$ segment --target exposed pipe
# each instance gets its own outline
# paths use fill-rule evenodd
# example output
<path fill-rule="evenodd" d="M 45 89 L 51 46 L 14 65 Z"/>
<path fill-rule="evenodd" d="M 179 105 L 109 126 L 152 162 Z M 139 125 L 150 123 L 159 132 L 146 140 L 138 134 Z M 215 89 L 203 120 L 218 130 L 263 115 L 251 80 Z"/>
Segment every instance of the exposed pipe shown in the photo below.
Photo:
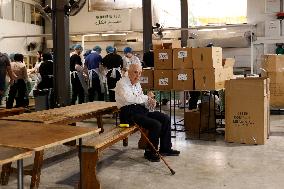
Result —
<path fill-rule="evenodd" d="M 37 37 L 48 37 L 53 35 L 51 34 L 34 34 L 32 35 L 16 35 L 4 36 L 0 37 L 0 39 L 15 38 L 22 38 Z"/>

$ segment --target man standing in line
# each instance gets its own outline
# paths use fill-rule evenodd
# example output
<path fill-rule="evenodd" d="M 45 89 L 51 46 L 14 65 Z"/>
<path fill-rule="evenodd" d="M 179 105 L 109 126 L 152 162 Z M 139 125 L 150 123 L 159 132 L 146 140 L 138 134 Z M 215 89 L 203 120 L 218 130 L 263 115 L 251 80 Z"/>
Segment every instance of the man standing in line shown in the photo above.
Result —
<path fill-rule="evenodd" d="M 84 69 L 88 72 L 89 78 L 89 91 L 88 89 L 89 97 L 89 101 L 92 102 L 96 99 L 95 98 L 96 95 L 97 97 L 96 101 L 97 100 L 102 101 L 104 101 L 104 86 L 101 80 L 99 68 L 102 61 L 101 52 L 102 51 L 101 47 L 97 46 L 96 45 L 93 49 L 92 53 L 87 56 L 85 60 L 84 67 Z"/>
<path fill-rule="evenodd" d="M 117 81 L 119 81 L 121 77 L 121 70 L 123 65 L 123 61 L 121 56 L 117 54 L 114 53 L 114 49 L 112 46 L 108 46 L 106 49 L 106 50 L 108 54 L 104 57 L 102 61 L 102 65 L 107 68 L 108 72 L 106 76 L 107 78 L 107 84 L 109 92 L 109 99 L 111 102 L 115 102 L 115 93 L 113 89 L 115 88 Z"/>

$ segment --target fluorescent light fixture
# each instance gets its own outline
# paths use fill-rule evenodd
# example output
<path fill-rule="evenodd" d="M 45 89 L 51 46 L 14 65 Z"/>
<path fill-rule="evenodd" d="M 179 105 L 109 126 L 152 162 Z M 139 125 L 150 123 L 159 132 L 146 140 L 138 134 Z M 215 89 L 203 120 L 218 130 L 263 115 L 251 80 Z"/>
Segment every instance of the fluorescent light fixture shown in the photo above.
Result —
<path fill-rule="evenodd" d="M 127 34 L 125 33 L 106 33 L 101 35 L 104 37 L 107 36 L 124 36 Z"/>
<path fill-rule="evenodd" d="M 210 31 L 224 31 L 228 29 L 226 28 L 205 28 L 203 29 L 198 29 L 198 31 L 207 31 L 205 32 Z"/>
<path fill-rule="evenodd" d="M 85 37 L 88 36 L 99 36 L 101 34 L 88 34 L 84 35 Z"/>

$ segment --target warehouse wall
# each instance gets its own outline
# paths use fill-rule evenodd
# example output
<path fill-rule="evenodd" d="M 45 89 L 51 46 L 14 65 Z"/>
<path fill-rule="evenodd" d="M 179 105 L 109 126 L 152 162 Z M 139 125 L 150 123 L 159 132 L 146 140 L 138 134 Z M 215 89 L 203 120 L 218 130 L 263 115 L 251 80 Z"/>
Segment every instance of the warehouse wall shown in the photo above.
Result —
<path fill-rule="evenodd" d="M 7 39 L 3 39 L 2 36 L 21 35 L 27 35 L 42 34 L 43 32 L 43 28 L 44 27 L 31 24 L 26 24 L 26 23 L 7 20 L 0 19 L 0 24 L 1 28 L 0 35 L 0 51 L 2 52 L 9 53 L 7 54 L 18 52 L 16 53 L 21 53 L 25 55 L 35 54 L 35 53 L 37 49 L 34 50 L 34 52 L 28 52 L 26 49 L 26 45 L 30 43 L 31 42 L 36 42 L 38 43 L 38 47 L 41 45 L 42 39 L 38 37 L 36 38 L 19 38 Z"/>
<path fill-rule="evenodd" d="M 271 14 L 265 13 L 265 0 L 248 0 L 247 15 L 249 24 L 256 24 L 257 26 L 254 31 L 257 36 L 264 36 L 264 29 L 265 31 L 264 22 L 267 20 L 276 19 L 275 14 Z M 94 18 L 94 12 L 88 12 L 88 5 L 86 4 L 82 11 L 74 17 L 70 17 L 70 33 L 78 32 L 89 31 L 94 31 L 93 22 Z M 224 57 L 236 57 L 236 67 L 250 67 L 251 63 L 251 51 L 250 47 L 245 48 L 224 48 L 223 53 Z M 260 65 L 264 51 L 268 52 L 273 53 L 275 48 L 275 44 L 268 45 L 253 45 L 253 52 L 254 70 L 258 74 Z M 231 33 L 235 32 L 237 34 L 231 34 L 231 36 L 235 35 L 239 36 L 243 36 L 244 32 L 251 29 L 240 27 L 238 28 L 230 29 L 230 31 L 221 31 L 203 33 L 199 33 L 199 37 L 208 39 L 216 37 L 220 37 L 229 36 L 228 33 L 231 32 Z M 131 30 L 142 30 L 142 13 L 140 8 L 139 11 L 134 11 L 130 12 L 131 24 Z M 170 37 L 169 33 L 166 37 Z M 84 20 L 84 23 L 81 21 Z"/>

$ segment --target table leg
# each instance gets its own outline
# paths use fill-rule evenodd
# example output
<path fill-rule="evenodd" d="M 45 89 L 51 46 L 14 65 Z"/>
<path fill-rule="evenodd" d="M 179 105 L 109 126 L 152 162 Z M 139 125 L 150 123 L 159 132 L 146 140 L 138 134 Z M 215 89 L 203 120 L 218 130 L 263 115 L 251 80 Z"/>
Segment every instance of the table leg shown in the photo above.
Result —
<path fill-rule="evenodd" d="M 3 165 L 2 165 L 1 180 L 1 185 L 7 185 L 9 181 L 9 177 L 12 171 L 12 169 L 11 164 L 13 163 L 8 163 Z"/>
<path fill-rule="evenodd" d="M 39 187 L 40 179 L 41 170 L 43 163 L 43 159 L 44 151 L 42 150 L 43 151 L 39 151 L 35 152 L 34 164 L 33 166 L 31 182 L 30 187 L 32 189 L 37 189 Z"/>
<path fill-rule="evenodd" d="M 80 176 L 79 189 L 82 189 L 82 138 L 80 138 L 79 141 L 79 148 L 78 152 L 79 154 L 79 158 L 80 172 Z"/>
<path fill-rule="evenodd" d="M 18 175 L 18 189 L 23 189 L 23 160 L 21 159 L 19 160 L 17 160 Z"/>

